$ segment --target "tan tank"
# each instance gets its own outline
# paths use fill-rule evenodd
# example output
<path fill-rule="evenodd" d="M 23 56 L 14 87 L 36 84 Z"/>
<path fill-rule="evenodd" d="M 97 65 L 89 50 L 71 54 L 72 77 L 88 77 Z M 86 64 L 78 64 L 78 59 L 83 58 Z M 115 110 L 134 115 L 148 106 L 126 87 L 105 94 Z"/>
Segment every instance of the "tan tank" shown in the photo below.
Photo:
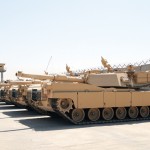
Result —
<path fill-rule="evenodd" d="M 45 100 L 47 103 L 47 101 L 44 96 L 42 90 L 42 88 L 43 84 L 37 84 L 35 85 L 30 85 L 27 90 L 27 102 L 29 106 L 38 112 L 42 114 L 48 114 L 48 111 L 51 111 L 50 107 L 49 109 L 47 109 L 47 105 L 45 104 Z"/>
<path fill-rule="evenodd" d="M 57 76 L 39 76 L 35 75 L 27 74 L 20 72 L 17 74 L 18 76 L 27 77 L 35 79 L 41 77 L 42 81 L 47 79 L 51 81 L 43 85 L 43 92 L 47 97 L 48 100 L 47 107 L 53 110 L 57 113 L 65 118 L 75 124 L 80 124 L 97 123 L 126 121 L 133 120 L 137 120 L 150 119 L 149 112 L 150 112 L 149 108 L 150 104 L 150 72 L 146 71 L 140 72 L 142 71 L 135 72 L 133 65 L 128 66 L 127 71 L 125 72 L 114 71 L 105 59 L 102 58 L 102 64 L 108 69 L 107 73 L 82 73 L 82 75 L 76 77 L 55 75 Z M 67 71 L 69 72 L 70 67 Z"/>
<path fill-rule="evenodd" d="M 77 124 L 92 123 L 98 123 L 118 121 L 137 120 L 142 119 L 149 118 L 150 95 L 150 91 L 146 91 L 145 86 L 149 89 L 150 81 L 150 72 L 140 72 L 136 73 L 132 72 L 128 72 L 126 73 L 114 73 L 94 74 L 90 74 L 85 78 L 83 83 L 74 82 L 70 83 L 64 82 L 52 82 L 51 85 L 47 85 L 47 89 L 49 101 L 49 103 L 54 110 L 59 114 L 64 116 L 67 119 L 73 123 Z"/>
<path fill-rule="evenodd" d="M 33 78 L 36 79 L 40 77 L 43 79 L 48 79 L 52 82 L 45 83 L 42 88 L 43 96 L 45 93 L 46 97 L 45 102 L 48 110 L 53 110 L 60 115 L 64 116 L 67 119 L 73 123 L 77 124 L 92 123 L 97 123 L 117 121 L 121 121 L 145 119 L 149 118 L 150 94 L 150 90 L 146 91 L 143 87 L 149 87 L 150 83 L 150 72 L 134 72 L 134 70 L 129 67 L 128 72 L 121 72 L 103 73 L 97 74 L 93 73 L 87 74 L 82 77 L 81 76 L 77 77 L 61 76 L 48 76 L 48 78 L 43 77 L 36 75 L 20 73 L 16 75 L 20 76 Z M 41 106 L 39 103 L 37 107 Z"/>
<path fill-rule="evenodd" d="M 72 80 L 75 81 L 79 81 L 79 79 L 73 77 L 69 78 L 65 77 L 67 76 L 62 76 L 58 75 L 56 76 L 50 75 L 52 76 L 48 75 L 42 75 L 26 74 L 24 73 L 19 71 L 19 72 L 15 74 L 19 77 L 35 79 L 42 80 L 42 84 L 30 85 L 27 90 L 27 102 L 29 106 L 37 111 L 42 114 L 47 114 L 51 116 L 56 116 L 56 112 L 55 114 L 53 110 L 50 106 L 48 100 L 47 93 L 44 92 L 47 91 L 44 87 L 50 82 L 52 81 L 50 80 L 62 80 L 66 81 L 67 80 L 68 82 Z"/>
<path fill-rule="evenodd" d="M 8 81 L 6 82 L 10 85 L 9 92 L 9 98 L 12 103 L 17 106 L 22 107 L 28 108 L 28 105 L 26 101 L 27 94 L 27 90 L 30 85 L 33 84 L 41 84 L 41 81 Z"/>
<path fill-rule="evenodd" d="M 11 85 L 7 83 L 2 83 L 3 85 L 1 88 L 1 97 L 6 104 L 12 104 L 9 97 L 9 90 L 11 87 Z"/>
<path fill-rule="evenodd" d="M 7 97 L 7 90 L 9 86 L 10 88 L 10 85 L 6 83 L 0 83 L 0 101 L 5 101 Z"/>

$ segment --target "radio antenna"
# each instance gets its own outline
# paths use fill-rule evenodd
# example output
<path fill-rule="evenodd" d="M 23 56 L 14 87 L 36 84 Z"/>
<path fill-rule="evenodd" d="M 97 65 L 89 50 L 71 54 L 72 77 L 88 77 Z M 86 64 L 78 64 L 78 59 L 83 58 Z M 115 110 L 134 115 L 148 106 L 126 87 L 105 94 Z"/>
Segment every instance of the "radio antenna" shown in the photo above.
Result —
<path fill-rule="evenodd" d="M 47 76 L 48 74 L 48 72 L 47 71 L 52 58 L 52 56 L 51 56 L 48 62 L 48 64 L 45 71 L 44 71 Z"/>

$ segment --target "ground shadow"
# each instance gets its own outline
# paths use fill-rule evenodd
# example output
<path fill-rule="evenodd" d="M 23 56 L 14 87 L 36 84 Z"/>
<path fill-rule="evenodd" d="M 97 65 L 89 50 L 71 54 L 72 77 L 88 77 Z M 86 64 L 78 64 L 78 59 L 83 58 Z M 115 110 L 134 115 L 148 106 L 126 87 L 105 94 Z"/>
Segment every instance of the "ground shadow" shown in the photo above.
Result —
<path fill-rule="evenodd" d="M 16 129 L 8 130 L 0 131 L 1 132 L 7 132 L 20 131 L 25 130 L 29 130 L 31 128 L 25 128 L 21 129 Z"/>
<path fill-rule="evenodd" d="M 81 125 L 75 125 L 67 121 L 62 118 L 58 117 L 52 118 L 53 117 L 48 117 L 46 118 L 39 118 L 27 119 L 19 120 L 19 122 L 29 127 L 30 128 L 31 128 L 36 131 L 43 131 L 58 130 L 71 129 L 80 128 L 99 127 L 110 126 L 123 125 L 128 124 L 128 125 L 144 123 L 145 122 L 149 122 L 149 120 L 139 121 L 124 122 L 114 123 L 97 124 Z"/>
<path fill-rule="evenodd" d="M 42 115 L 41 115 L 38 113 L 34 111 L 27 111 L 26 109 L 22 109 L 20 110 L 16 109 L 16 111 L 12 110 L 14 111 L 2 112 L 2 113 L 8 116 L 15 118 L 29 117 L 44 116 Z"/>
<path fill-rule="evenodd" d="M 80 128 L 89 127 L 86 125 L 75 125 L 63 119 L 64 118 L 57 117 L 53 118 L 55 117 L 49 117 L 45 118 L 39 118 L 27 119 L 19 120 L 19 122 L 31 128 L 36 131 L 43 131 L 58 130 L 71 129 L 76 128 Z"/>
<path fill-rule="evenodd" d="M 9 101 L 5 101 L 5 100 L 1 102 L 0 101 L 0 106 L 1 104 L 4 105 L 4 104 L 7 105 L 15 105 L 11 102 Z"/>
<path fill-rule="evenodd" d="M 42 116 L 42 115 L 33 110 L 28 111 L 28 110 L 24 108 L 20 108 L 14 105 L 6 105 L 5 102 L 0 102 L 0 110 L 2 110 L 2 113 L 8 116 L 13 117 L 17 117 L 15 118 L 22 117 L 29 117 L 38 116 Z M 3 111 L 4 109 L 4 113 Z"/>
<path fill-rule="evenodd" d="M 22 109 L 20 108 L 15 107 L 17 106 L 12 105 L 0 105 L 0 110 L 4 110 L 17 109 Z"/>
<path fill-rule="evenodd" d="M 5 102 L 1 101 L 0 100 L 0 105 L 7 105 Z"/>

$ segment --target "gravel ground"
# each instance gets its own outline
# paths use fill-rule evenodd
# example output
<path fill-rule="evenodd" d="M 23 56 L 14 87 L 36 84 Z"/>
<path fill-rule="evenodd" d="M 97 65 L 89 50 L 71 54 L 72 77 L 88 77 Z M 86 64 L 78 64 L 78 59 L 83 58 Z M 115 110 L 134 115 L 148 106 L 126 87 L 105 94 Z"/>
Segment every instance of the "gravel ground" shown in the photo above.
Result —
<path fill-rule="evenodd" d="M 82 150 L 101 150 L 99 149 L 107 150 L 111 150 L 115 149 L 122 150 L 141 150 L 150 149 L 150 121 L 145 121 L 125 123 L 110 124 L 100 125 L 83 125 L 81 126 L 77 125 L 73 125 L 60 118 L 52 118 L 48 116 L 40 115 L 35 112 L 29 111 L 25 109 L 16 108 L 15 106 L 11 105 L 7 105 L 3 102 L 0 102 L 0 149 L 3 150 Z"/>

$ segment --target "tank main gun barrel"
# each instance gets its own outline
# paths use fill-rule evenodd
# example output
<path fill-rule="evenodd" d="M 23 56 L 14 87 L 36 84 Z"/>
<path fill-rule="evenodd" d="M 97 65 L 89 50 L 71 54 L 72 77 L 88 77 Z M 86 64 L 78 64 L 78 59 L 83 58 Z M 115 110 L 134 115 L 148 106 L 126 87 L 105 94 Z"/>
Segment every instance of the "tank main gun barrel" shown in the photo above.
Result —
<path fill-rule="evenodd" d="M 3 87 L 11 85 L 8 83 L 0 83 L 0 87 Z"/>
<path fill-rule="evenodd" d="M 74 77 L 63 75 L 43 75 L 29 74 L 24 73 L 20 71 L 19 70 L 16 74 L 16 76 L 26 78 L 28 78 L 40 80 L 47 80 L 56 81 L 60 81 L 64 82 L 62 81 L 67 82 L 78 82 L 83 83 L 84 81 L 84 79 L 80 77 Z"/>
<path fill-rule="evenodd" d="M 41 84 L 41 81 L 7 81 L 8 84 L 13 85 L 24 85 L 37 84 Z"/>

